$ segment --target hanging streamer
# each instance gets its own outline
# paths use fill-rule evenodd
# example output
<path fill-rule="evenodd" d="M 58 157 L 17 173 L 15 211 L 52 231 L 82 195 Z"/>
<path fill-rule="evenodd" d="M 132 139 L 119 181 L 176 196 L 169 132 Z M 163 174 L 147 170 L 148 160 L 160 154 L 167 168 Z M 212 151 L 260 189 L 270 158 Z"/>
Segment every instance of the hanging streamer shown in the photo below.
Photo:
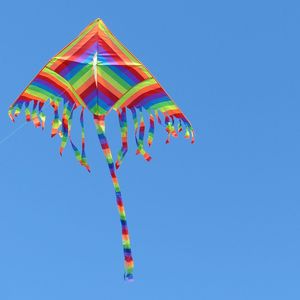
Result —
<path fill-rule="evenodd" d="M 126 108 L 122 108 L 121 111 L 118 111 L 118 115 L 121 132 L 121 136 L 122 144 L 121 148 L 118 153 L 118 158 L 116 162 L 116 168 L 117 170 L 120 166 L 128 150 L 128 140 L 127 138 L 128 134 L 128 130 L 126 112 Z"/>

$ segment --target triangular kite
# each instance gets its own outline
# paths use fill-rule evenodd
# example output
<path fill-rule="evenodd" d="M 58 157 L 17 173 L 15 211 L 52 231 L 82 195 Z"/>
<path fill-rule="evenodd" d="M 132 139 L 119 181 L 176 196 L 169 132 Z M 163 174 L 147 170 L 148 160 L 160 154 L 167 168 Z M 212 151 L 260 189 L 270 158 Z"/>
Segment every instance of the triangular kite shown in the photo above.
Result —
<path fill-rule="evenodd" d="M 137 154 L 141 154 L 148 162 L 151 158 L 144 148 L 145 125 L 144 118 L 145 111 L 149 118 L 148 135 L 147 143 L 150 147 L 153 139 L 155 119 L 165 127 L 168 136 L 166 141 L 168 144 L 171 135 L 175 137 L 185 127 L 185 137 L 194 141 L 194 133 L 190 123 L 174 102 L 141 62 L 112 34 L 101 19 L 97 19 L 82 31 L 80 35 L 50 60 L 30 83 L 9 109 L 9 115 L 12 120 L 19 114 L 24 106 L 27 121 L 32 120 L 35 126 L 44 128 L 46 117 L 42 110 L 44 105 L 48 100 L 53 108 L 54 114 L 51 133 L 52 136 L 59 135 L 61 139 L 60 153 L 62 154 L 68 140 L 72 144 L 77 160 L 90 172 L 85 153 L 84 110 L 87 109 L 93 116 L 100 143 L 109 167 L 116 195 L 117 204 L 122 226 L 122 237 L 125 265 L 125 279 L 133 279 L 133 262 L 126 218 L 119 185 L 115 170 L 119 167 L 127 151 L 127 110 L 131 111 L 133 117 Z M 117 112 L 119 119 L 122 141 L 122 145 L 115 165 L 105 134 L 105 117 L 113 110 Z M 80 121 L 82 129 L 82 143 L 80 152 L 73 142 L 71 136 L 71 129 L 73 113 L 76 108 L 81 108 Z M 59 106 L 63 106 L 62 117 L 59 116 Z M 175 123 L 179 126 L 175 130 Z"/>

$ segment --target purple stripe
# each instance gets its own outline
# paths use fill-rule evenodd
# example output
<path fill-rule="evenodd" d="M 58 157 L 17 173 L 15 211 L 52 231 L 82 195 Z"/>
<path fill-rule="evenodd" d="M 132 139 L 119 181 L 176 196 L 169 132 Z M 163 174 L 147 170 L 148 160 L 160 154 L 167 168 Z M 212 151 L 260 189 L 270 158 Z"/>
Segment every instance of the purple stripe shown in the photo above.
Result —
<path fill-rule="evenodd" d="M 138 103 L 137 102 L 138 106 L 144 106 L 150 102 L 152 100 L 160 98 L 167 97 L 166 93 L 164 92 L 160 92 L 158 93 L 152 94 L 145 97 Z"/>
<path fill-rule="evenodd" d="M 104 102 L 109 106 L 111 107 L 114 103 L 114 101 L 106 95 L 105 94 L 100 91 L 102 90 L 98 90 L 98 94 L 99 100 L 103 101 Z"/>

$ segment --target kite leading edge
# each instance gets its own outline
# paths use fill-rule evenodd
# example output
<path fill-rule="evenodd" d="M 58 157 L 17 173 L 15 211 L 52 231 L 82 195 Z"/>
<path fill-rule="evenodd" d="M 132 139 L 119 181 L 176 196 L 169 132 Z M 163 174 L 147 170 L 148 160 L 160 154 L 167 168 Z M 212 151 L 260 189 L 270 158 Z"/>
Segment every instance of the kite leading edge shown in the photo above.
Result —
<path fill-rule="evenodd" d="M 194 143 L 194 132 L 190 123 L 175 103 L 146 68 L 109 30 L 101 19 L 97 19 L 89 25 L 69 44 L 49 61 L 30 83 L 16 100 L 9 108 L 9 115 L 12 121 L 16 118 L 24 107 L 27 121 L 32 121 L 35 127 L 45 127 L 46 116 L 43 112 L 43 106 L 48 101 L 52 107 L 54 114 L 52 122 L 51 137 L 58 135 L 61 139 L 60 153 L 61 156 L 68 141 L 69 141 L 80 164 L 90 171 L 90 167 L 87 161 L 85 149 L 84 112 L 86 108 L 93 116 L 100 144 L 107 162 L 113 183 L 122 229 L 122 240 L 124 255 L 125 279 L 133 280 L 133 261 L 125 211 L 116 172 L 120 166 L 128 150 L 127 137 L 128 133 L 127 122 L 127 112 L 131 111 L 134 124 L 134 132 L 137 149 L 136 154 L 142 155 L 148 162 L 151 158 L 144 146 L 145 129 L 144 114 L 149 117 L 147 144 L 151 146 L 154 134 L 155 121 L 164 126 L 167 132 L 167 144 L 170 140 L 170 136 L 177 137 L 178 133 L 185 129 L 185 138 L 190 139 Z M 115 163 L 105 134 L 105 117 L 113 110 L 117 112 L 120 126 L 122 144 Z M 71 139 L 71 131 L 73 112 L 81 107 L 80 119 L 81 129 L 81 152 Z M 60 118 L 59 111 L 62 106 L 62 115 Z"/>

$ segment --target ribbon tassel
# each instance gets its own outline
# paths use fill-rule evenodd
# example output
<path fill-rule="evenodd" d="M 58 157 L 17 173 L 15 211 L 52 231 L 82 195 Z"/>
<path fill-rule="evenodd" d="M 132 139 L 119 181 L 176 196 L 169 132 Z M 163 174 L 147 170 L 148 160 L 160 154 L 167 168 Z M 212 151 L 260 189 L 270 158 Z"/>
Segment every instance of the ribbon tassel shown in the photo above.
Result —
<path fill-rule="evenodd" d="M 33 123 L 36 128 L 41 126 L 41 123 L 38 116 L 37 107 L 38 101 L 36 100 L 34 100 L 34 103 L 32 111 L 31 118 Z"/>
<path fill-rule="evenodd" d="M 154 117 L 151 112 L 149 118 L 149 124 L 148 139 L 148 146 L 150 147 L 152 145 L 154 136 Z"/>
<path fill-rule="evenodd" d="M 45 126 L 46 116 L 42 110 L 43 106 L 44 106 L 44 102 L 40 101 L 39 104 L 38 113 L 39 117 L 41 120 L 41 126 L 43 130 Z"/>
<path fill-rule="evenodd" d="M 72 107 L 71 107 L 70 103 L 65 101 L 64 104 L 63 112 L 62 117 L 62 133 L 60 151 L 60 155 L 62 155 L 67 143 L 69 135 L 69 122 L 71 114 Z"/>
<path fill-rule="evenodd" d="M 59 116 L 58 109 L 60 102 L 61 99 L 50 99 L 50 104 L 53 108 L 54 110 L 54 117 L 52 123 L 51 133 L 51 137 L 55 137 L 53 136 L 57 135 L 59 128 L 60 127 L 62 122 L 60 121 Z"/>
<path fill-rule="evenodd" d="M 31 116 L 29 106 L 29 102 L 25 102 L 25 114 L 26 120 L 28 123 L 31 119 Z"/>
<path fill-rule="evenodd" d="M 84 120 L 84 108 L 82 108 L 80 116 L 81 130 L 81 143 L 82 147 L 81 156 L 81 165 L 83 165 L 90 173 L 90 168 L 87 162 L 87 160 L 85 150 L 85 137 Z"/>
<path fill-rule="evenodd" d="M 82 130 L 81 134 L 82 140 L 81 145 L 82 143 L 82 149 L 80 154 L 80 152 L 74 143 L 73 143 L 71 135 L 71 129 L 73 114 L 75 108 L 76 108 L 75 104 L 73 107 L 70 115 L 68 129 L 69 127 L 68 133 L 70 142 L 72 147 L 75 154 L 76 159 L 78 160 L 80 164 L 86 168 L 89 173 L 90 171 L 90 166 L 88 165 L 85 153 L 85 137 L 84 130 L 83 111 L 85 109 L 82 109 L 80 117 L 80 119 Z"/>
<path fill-rule="evenodd" d="M 140 108 L 141 113 L 140 120 L 139 135 L 137 139 L 138 125 L 137 114 L 135 108 L 131 108 L 134 123 L 135 135 L 135 139 L 137 147 L 136 154 L 141 154 L 144 158 L 145 160 L 149 161 L 151 160 L 151 156 L 145 151 L 144 146 L 144 139 L 145 127 L 143 115 L 141 110 Z"/>
<path fill-rule="evenodd" d="M 122 108 L 121 111 L 118 111 L 118 115 L 121 132 L 122 145 L 121 148 L 118 153 L 118 157 L 116 163 L 116 168 L 117 170 L 120 166 L 128 150 L 128 130 L 126 112 L 126 108 Z"/>

